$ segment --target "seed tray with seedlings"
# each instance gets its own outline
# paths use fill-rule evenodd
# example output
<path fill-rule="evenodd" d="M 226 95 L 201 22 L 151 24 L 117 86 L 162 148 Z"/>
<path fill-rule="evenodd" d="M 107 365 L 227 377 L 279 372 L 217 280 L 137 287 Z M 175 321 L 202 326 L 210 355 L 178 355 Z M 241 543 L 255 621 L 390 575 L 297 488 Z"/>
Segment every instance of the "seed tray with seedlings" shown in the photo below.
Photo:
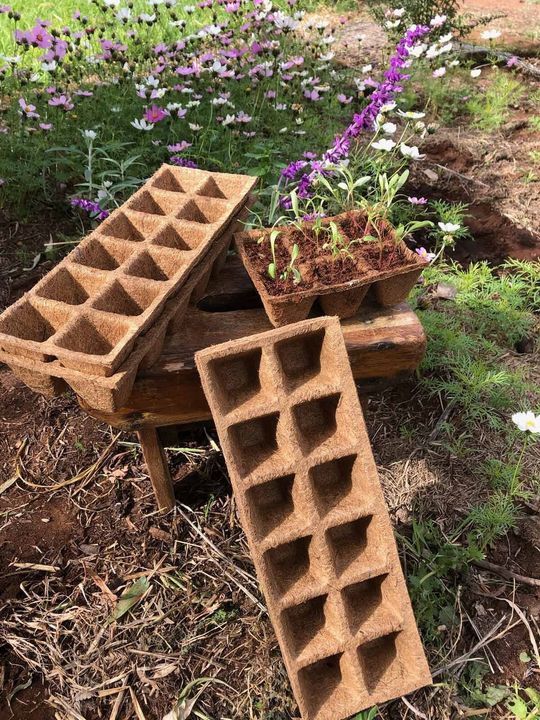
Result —
<path fill-rule="evenodd" d="M 62 366 L 92 375 L 111 376 L 128 356 L 137 337 L 155 321 L 167 301 L 183 287 L 194 268 L 202 262 L 214 243 L 246 201 L 256 179 L 248 176 L 215 173 L 164 165 L 145 185 L 107 219 L 28 293 L 0 316 L 0 349 L 13 355 L 43 362 L 58 360 Z"/>
<path fill-rule="evenodd" d="M 409 250 L 403 241 L 398 238 L 390 225 L 380 222 L 376 233 L 370 226 L 363 211 L 352 211 L 342 215 L 313 222 L 241 233 L 234 238 L 245 266 L 260 295 L 269 318 L 275 327 L 305 319 L 317 299 L 325 314 L 347 318 L 355 315 L 370 288 L 381 306 L 391 306 L 404 302 L 428 261 Z"/>
<path fill-rule="evenodd" d="M 24 383 L 36 391 L 49 396 L 59 395 L 70 387 L 91 409 L 107 412 L 113 412 L 126 405 L 133 386 L 138 369 L 151 367 L 160 355 L 167 335 L 180 329 L 190 305 L 196 304 L 204 292 L 211 277 L 217 275 L 224 265 L 234 232 L 239 230 L 249 211 L 244 207 L 219 237 L 213 242 L 209 252 L 192 270 L 183 287 L 175 296 L 168 300 L 161 314 L 150 328 L 136 339 L 133 349 L 122 365 L 110 376 L 89 375 L 82 370 L 66 367 L 57 360 L 44 362 L 20 355 L 14 355 L 0 350 L 0 361 L 5 362 Z M 250 195 L 248 205 L 253 201 Z"/>
<path fill-rule="evenodd" d="M 417 630 L 342 335 L 338 318 L 319 318 L 202 350 L 196 356 L 197 366 L 217 428 L 243 524 L 297 701 L 306 720 L 340 720 L 368 707 L 405 694 L 432 681 Z"/>

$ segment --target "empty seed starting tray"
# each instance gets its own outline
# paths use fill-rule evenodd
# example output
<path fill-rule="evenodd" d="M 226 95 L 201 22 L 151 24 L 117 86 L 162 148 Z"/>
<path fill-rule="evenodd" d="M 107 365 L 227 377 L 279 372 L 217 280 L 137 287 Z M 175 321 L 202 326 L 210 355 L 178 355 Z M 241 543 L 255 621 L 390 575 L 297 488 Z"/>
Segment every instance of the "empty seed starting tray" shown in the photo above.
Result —
<path fill-rule="evenodd" d="M 368 707 L 408 693 L 432 681 L 415 622 L 342 335 L 337 318 L 324 317 L 205 349 L 196 354 L 197 365 L 217 429 L 249 545 L 298 704 L 305 720 L 341 720 Z"/>
<path fill-rule="evenodd" d="M 126 203 L 116 210 L 28 293 L 0 316 L 0 349 L 12 355 L 40 362 L 58 361 L 62 366 L 92 375 L 111 376 L 128 356 L 136 340 L 159 316 L 168 300 L 184 286 L 195 267 L 200 266 L 216 239 L 222 234 L 238 211 L 246 202 L 256 178 L 245 176 L 210 172 L 164 165 Z"/>
<path fill-rule="evenodd" d="M 92 408 L 104 412 L 114 412 L 126 403 L 135 380 L 138 369 L 151 367 L 161 353 L 167 334 L 177 332 L 181 327 L 190 304 L 195 304 L 204 293 L 211 276 L 216 276 L 225 262 L 234 232 L 239 230 L 243 221 L 247 218 L 247 209 L 252 201 L 251 195 L 245 204 L 228 225 L 214 240 L 207 255 L 193 267 L 185 283 L 175 296 L 169 299 L 159 317 L 145 332 L 137 338 L 130 354 L 118 370 L 108 377 L 88 374 L 84 371 L 65 366 L 58 360 L 43 362 L 23 356 L 3 352 L 0 345 L 0 360 L 8 365 L 17 377 L 37 392 L 48 395 L 59 395 L 67 390 L 68 386 Z"/>

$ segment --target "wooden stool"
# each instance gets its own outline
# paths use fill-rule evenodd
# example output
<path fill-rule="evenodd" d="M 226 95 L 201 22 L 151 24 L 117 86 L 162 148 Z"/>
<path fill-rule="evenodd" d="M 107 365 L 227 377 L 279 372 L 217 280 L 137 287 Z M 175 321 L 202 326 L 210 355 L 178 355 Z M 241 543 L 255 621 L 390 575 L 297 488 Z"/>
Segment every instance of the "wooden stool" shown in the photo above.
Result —
<path fill-rule="evenodd" d="M 137 432 L 160 510 L 170 510 L 174 505 L 174 491 L 167 461 L 157 428 L 174 425 L 185 425 L 212 419 L 200 382 L 194 361 L 195 352 L 209 346 L 272 329 L 251 282 L 238 258 L 234 256 L 229 258 L 218 279 L 211 281 L 204 297 L 191 309 L 181 330 L 169 336 L 159 360 L 150 368 L 139 372 L 131 396 L 126 406 L 111 414 L 95 410 L 78 400 L 88 414 L 117 428 Z M 420 321 L 406 303 L 390 308 L 382 308 L 365 304 L 357 316 L 341 323 L 354 377 L 361 391 L 373 392 L 416 370 L 425 352 L 426 338 Z"/>

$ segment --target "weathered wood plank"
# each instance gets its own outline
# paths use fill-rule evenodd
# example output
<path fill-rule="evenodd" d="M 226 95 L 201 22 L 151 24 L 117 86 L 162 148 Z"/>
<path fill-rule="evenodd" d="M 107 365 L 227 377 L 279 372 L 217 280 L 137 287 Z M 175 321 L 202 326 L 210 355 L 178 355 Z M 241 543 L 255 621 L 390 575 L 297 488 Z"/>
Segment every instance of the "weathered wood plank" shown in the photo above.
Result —
<path fill-rule="evenodd" d="M 139 375 L 128 403 L 125 407 L 113 414 L 99 413 L 85 406 L 89 414 L 116 427 L 127 429 L 190 423 L 207 420 L 211 417 L 193 360 L 194 353 L 204 347 L 264 331 L 271 327 L 262 309 L 212 313 L 193 308 L 181 332 L 169 337 L 162 355 L 154 366 Z M 353 373 L 361 388 L 383 378 L 390 379 L 415 370 L 424 355 L 426 339 L 423 329 L 417 317 L 406 304 L 386 309 L 365 307 L 357 317 L 342 322 L 342 327 Z"/>

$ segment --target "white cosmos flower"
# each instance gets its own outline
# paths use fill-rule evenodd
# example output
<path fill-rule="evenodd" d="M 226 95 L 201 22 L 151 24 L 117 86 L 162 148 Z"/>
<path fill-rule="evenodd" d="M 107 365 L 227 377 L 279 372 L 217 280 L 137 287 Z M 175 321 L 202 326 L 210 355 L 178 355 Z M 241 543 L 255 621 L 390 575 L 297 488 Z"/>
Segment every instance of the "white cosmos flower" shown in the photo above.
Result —
<path fill-rule="evenodd" d="M 197 124 L 191 123 L 189 123 L 189 127 L 193 132 L 197 132 L 201 130 L 202 128 L 202 126 Z"/>
<path fill-rule="evenodd" d="M 116 7 L 120 4 L 120 0 L 104 0 L 104 2 L 105 6 L 110 7 Z"/>
<path fill-rule="evenodd" d="M 398 114 L 405 118 L 417 120 L 421 119 L 425 117 L 425 113 L 421 112 L 408 111 L 406 112 L 399 110 L 398 109 Z"/>
<path fill-rule="evenodd" d="M 137 119 L 129 123 L 135 128 L 142 131 L 150 131 L 154 129 L 154 123 L 149 123 L 144 119 Z"/>
<path fill-rule="evenodd" d="M 446 22 L 447 18 L 447 16 L 442 14 L 441 15 L 437 14 L 431 19 L 430 24 L 433 27 L 440 27 Z"/>
<path fill-rule="evenodd" d="M 494 40 L 500 37 L 502 33 L 498 30 L 492 29 L 494 30 L 487 30 L 483 32 L 482 31 L 481 37 L 482 39 L 487 40 Z"/>
<path fill-rule="evenodd" d="M 437 69 L 432 72 L 433 77 L 438 78 L 443 77 L 446 73 L 446 67 L 443 66 Z"/>
<path fill-rule="evenodd" d="M 453 33 L 450 32 L 450 33 L 444 35 L 439 38 L 439 43 L 444 44 L 450 42 L 453 38 Z"/>
<path fill-rule="evenodd" d="M 396 145 L 394 141 L 390 139 L 382 139 L 371 144 L 374 149 L 388 152 L 392 150 Z"/>
<path fill-rule="evenodd" d="M 120 8 L 116 14 L 116 18 L 120 21 L 128 21 L 131 17 L 131 9 L 127 7 L 122 7 L 124 8 Z"/>
<path fill-rule="evenodd" d="M 398 27 L 401 23 L 401 19 L 399 19 L 395 21 L 386 21 L 384 26 L 388 29 L 394 29 Z"/>
<path fill-rule="evenodd" d="M 84 130 L 83 132 L 83 136 L 88 139 L 93 140 L 95 140 L 97 136 L 97 133 L 93 130 Z"/>
<path fill-rule="evenodd" d="M 409 146 L 404 143 L 401 143 L 400 148 L 401 152 L 404 156 L 415 160 L 419 159 L 423 157 L 420 153 L 418 147 L 414 146 Z"/>
<path fill-rule="evenodd" d="M 363 66 L 362 65 L 361 72 L 364 73 L 364 74 L 372 71 L 373 67 L 371 64 L 368 64 Z"/>
<path fill-rule="evenodd" d="M 452 234 L 456 232 L 461 228 L 461 224 L 450 223 L 446 223 L 438 222 L 438 225 L 440 229 L 444 232 Z"/>
<path fill-rule="evenodd" d="M 51 72 L 55 70 L 57 66 L 57 65 L 56 61 L 52 61 L 47 63 L 47 62 L 42 63 L 41 67 L 44 72 Z"/>
<path fill-rule="evenodd" d="M 236 119 L 235 115 L 229 114 L 228 113 L 222 123 L 223 126 L 233 125 L 236 123 Z"/>
<path fill-rule="evenodd" d="M 429 47 L 426 53 L 426 58 L 431 59 L 435 58 L 439 55 L 440 51 L 437 45 L 434 44 Z"/>
<path fill-rule="evenodd" d="M 385 133 L 389 134 L 393 134 L 395 133 L 397 129 L 397 125 L 393 123 L 389 122 L 382 124 L 382 129 Z"/>
<path fill-rule="evenodd" d="M 420 43 L 411 48 L 409 52 L 409 55 L 418 58 L 426 51 L 428 46 L 424 43 Z"/>
<path fill-rule="evenodd" d="M 449 42 L 441 47 L 440 50 L 440 54 L 451 52 L 453 48 L 453 46 L 451 42 Z"/>
<path fill-rule="evenodd" d="M 396 108 L 396 103 L 394 102 L 389 102 L 382 106 L 380 110 L 381 114 L 386 113 L 391 111 Z"/>
<path fill-rule="evenodd" d="M 153 23 L 156 19 L 156 15 L 154 14 L 141 13 L 139 17 L 141 21 L 149 23 Z"/>
<path fill-rule="evenodd" d="M 459 66 L 460 62 L 459 60 L 455 59 L 449 62 L 449 67 L 455 67 Z"/>
<path fill-rule="evenodd" d="M 482 71 L 481 70 L 480 68 L 476 68 L 471 70 L 470 74 L 472 78 L 476 78 L 480 76 Z"/>
<path fill-rule="evenodd" d="M 512 420 L 519 429 L 524 432 L 528 431 L 534 434 L 540 433 L 540 415 L 536 415 L 531 411 L 512 414 Z"/>
<path fill-rule="evenodd" d="M 405 8 L 401 7 L 403 8 L 400 8 L 394 9 L 392 13 L 394 17 L 396 17 L 400 18 L 404 15 L 405 11 Z"/>

